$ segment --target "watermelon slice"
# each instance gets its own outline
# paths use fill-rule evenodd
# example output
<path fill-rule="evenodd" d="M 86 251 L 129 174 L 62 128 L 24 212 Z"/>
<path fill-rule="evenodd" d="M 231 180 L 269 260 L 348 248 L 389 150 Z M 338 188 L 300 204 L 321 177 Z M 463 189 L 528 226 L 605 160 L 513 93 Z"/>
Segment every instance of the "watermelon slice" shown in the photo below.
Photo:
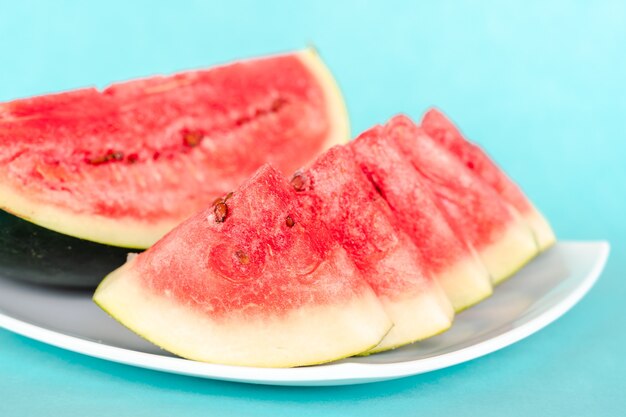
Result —
<path fill-rule="evenodd" d="M 232 365 L 268 367 L 286 367 L 321 363 L 356 354 L 376 346 L 392 326 L 375 294 L 345 252 L 321 225 L 308 223 L 297 208 L 293 190 L 276 169 L 265 166 L 233 193 L 226 196 L 181 224 L 151 248 L 109 275 L 98 288 L 94 296 L 95 302 L 123 324 L 164 349 L 189 359 Z"/>
<path fill-rule="evenodd" d="M 389 146 L 397 146 L 426 181 L 434 192 L 453 229 L 476 249 L 492 278 L 495 285 L 513 274 L 537 254 L 538 250 L 532 231 L 514 208 L 501 198 L 495 191 L 468 169 L 452 154 L 438 144 L 420 128 L 405 116 L 396 116 L 387 123 L 382 134 L 386 139 Z"/>
<path fill-rule="evenodd" d="M 307 215 L 309 222 L 321 223 L 328 227 L 330 238 L 341 243 L 359 268 L 381 302 L 394 326 L 384 339 L 370 353 L 387 350 L 435 335 L 449 328 L 452 322 L 453 310 L 443 290 L 422 267 L 420 253 L 407 235 L 400 230 L 388 206 L 365 176 L 355 161 L 350 148 L 342 146 L 336 146 L 327 151 L 305 170 L 297 172 L 292 180 L 302 207 L 302 215 Z"/>
<path fill-rule="evenodd" d="M 113 85 L 101 91 L 91 88 L 0 104 L 0 208 L 48 229 L 79 238 L 121 247 L 146 248 L 191 214 L 208 205 L 218 196 L 235 188 L 268 160 L 285 173 L 290 173 L 330 146 L 349 140 L 349 129 L 344 104 L 333 78 L 315 52 L 309 49 L 301 52 L 244 61 L 215 68 L 136 80 Z"/>
<path fill-rule="evenodd" d="M 490 276 L 471 248 L 452 230 L 436 202 L 436 198 L 426 182 L 396 147 L 388 139 L 383 137 L 383 129 L 378 126 L 363 133 L 350 145 L 358 162 L 389 205 L 398 222 L 421 252 L 421 265 L 429 275 L 435 277 L 444 290 L 456 311 L 460 311 L 493 294 Z"/>
<path fill-rule="evenodd" d="M 446 116 L 436 109 L 431 109 L 424 114 L 421 124 L 423 129 L 427 133 L 441 145 L 458 157 L 466 166 L 498 192 L 500 196 L 517 210 L 532 229 L 540 249 L 544 250 L 553 245 L 556 239 L 551 227 L 545 218 L 524 194 L 520 188 L 506 175 L 480 147 L 466 140 L 458 129 Z"/>

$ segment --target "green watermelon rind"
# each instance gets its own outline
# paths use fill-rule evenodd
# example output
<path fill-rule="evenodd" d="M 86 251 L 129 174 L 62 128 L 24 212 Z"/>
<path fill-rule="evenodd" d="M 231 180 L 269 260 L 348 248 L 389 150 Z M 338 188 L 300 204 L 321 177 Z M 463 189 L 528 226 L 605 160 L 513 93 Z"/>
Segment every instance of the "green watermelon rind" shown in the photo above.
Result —
<path fill-rule="evenodd" d="M 27 281 L 37 284 L 94 289 L 106 274 L 126 261 L 129 249 L 105 245 L 72 237 L 43 228 L 0 209 L 0 276 L 21 281 Z"/>

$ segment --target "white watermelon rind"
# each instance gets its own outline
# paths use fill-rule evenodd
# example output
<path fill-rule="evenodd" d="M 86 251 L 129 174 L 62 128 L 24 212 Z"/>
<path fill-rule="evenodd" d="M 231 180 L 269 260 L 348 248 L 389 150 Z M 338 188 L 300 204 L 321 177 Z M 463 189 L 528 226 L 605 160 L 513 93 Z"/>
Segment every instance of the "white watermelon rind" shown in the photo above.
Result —
<path fill-rule="evenodd" d="M 450 267 L 440 271 L 436 275 L 436 279 L 444 290 L 452 306 L 457 314 L 477 304 L 491 296 L 493 293 L 493 288 L 490 275 L 476 254 L 472 252 L 472 256 L 465 259 L 460 260 Z"/>
<path fill-rule="evenodd" d="M 531 209 L 524 213 L 523 214 L 523 218 L 533 231 L 535 239 L 540 251 L 542 252 L 553 246 L 557 240 L 554 231 L 547 220 L 536 207 L 531 205 Z"/>
<path fill-rule="evenodd" d="M 478 253 L 480 257 L 490 274 L 494 285 L 498 285 L 512 276 L 538 255 L 539 251 L 535 236 L 527 222 L 523 218 L 513 207 L 507 204 L 512 217 L 512 221 L 508 223 L 506 228 L 501 232 L 498 238 L 493 240 L 493 243 L 480 249 Z"/>
<path fill-rule="evenodd" d="M 423 340 L 445 332 L 452 326 L 454 318 L 454 311 L 445 293 L 437 283 L 433 282 L 427 289 L 421 291 L 420 293 L 394 300 L 390 300 L 383 297 L 379 297 L 385 311 L 394 324 L 390 331 L 376 346 L 359 355 L 361 356 L 391 350 Z"/>
<path fill-rule="evenodd" d="M 350 300 L 339 300 L 334 304 L 327 304 L 320 306 L 305 306 L 286 314 L 274 317 L 265 316 L 256 320 L 252 317 L 233 314 L 229 318 L 217 321 L 211 319 L 211 315 L 198 311 L 164 294 L 158 294 L 148 288 L 134 272 L 134 259 L 107 276 L 96 290 L 93 301 L 108 314 L 123 325 L 147 340 L 172 353 L 191 360 L 227 365 L 259 367 L 289 367 L 321 364 L 356 355 L 377 345 L 392 328 L 392 323 L 382 311 L 379 301 L 371 291 L 366 291 Z"/>

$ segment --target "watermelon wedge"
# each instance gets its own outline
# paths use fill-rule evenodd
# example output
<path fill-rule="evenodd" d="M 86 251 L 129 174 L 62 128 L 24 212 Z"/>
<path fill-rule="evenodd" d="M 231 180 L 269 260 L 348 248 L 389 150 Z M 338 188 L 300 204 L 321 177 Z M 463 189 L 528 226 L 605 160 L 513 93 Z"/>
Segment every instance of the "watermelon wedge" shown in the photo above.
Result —
<path fill-rule="evenodd" d="M 309 222 L 323 224 L 329 229 L 329 238 L 337 241 L 344 247 L 374 291 L 394 325 L 385 338 L 368 353 L 373 353 L 391 349 L 441 333 L 450 327 L 454 313 L 451 305 L 442 289 L 423 268 L 420 253 L 408 236 L 399 228 L 389 207 L 365 176 L 355 161 L 350 148 L 337 145 L 321 155 L 307 168 L 295 174 L 292 181 L 302 208 L 302 215 L 307 217 Z"/>
<path fill-rule="evenodd" d="M 147 248 L 187 217 L 209 204 L 218 196 L 235 188 L 264 163 L 270 162 L 285 173 L 290 173 L 330 146 L 349 140 L 348 121 L 343 101 L 333 78 L 316 53 L 310 49 L 299 52 L 249 60 L 213 68 L 114 84 L 101 91 L 91 88 L 21 100 L 0 104 L 0 208 L 43 227 L 74 237 L 121 247 Z"/>
<path fill-rule="evenodd" d="M 491 276 L 495 285 L 513 274 L 537 254 L 538 250 L 532 231 L 516 210 L 499 196 L 499 194 L 463 165 L 456 157 L 436 142 L 406 116 L 396 116 L 390 120 L 384 128 L 382 134 L 386 139 L 389 146 L 397 146 L 427 182 L 435 194 L 452 228 L 475 248 Z"/>
<path fill-rule="evenodd" d="M 94 295 L 95 302 L 123 324 L 152 342 L 175 354 L 194 360 L 234 365 L 266 367 L 288 367 L 321 363 L 356 354 L 376 346 L 392 326 L 376 296 L 341 246 L 331 239 L 322 225 L 307 223 L 297 206 L 293 190 L 278 171 L 267 164 L 232 194 L 226 196 L 181 224 L 152 247 L 109 275 L 100 285 Z"/>
<path fill-rule="evenodd" d="M 552 229 L 546 219 L 537 209 L 521 190 L 495 163 L 479 146 L 466 140 L 456 126 L 442 113 L 436 109 L 429 109 L 422 118 L 421 125 L 425 132 L 457 157 L 471 170 L 494 189 L 501 197 L 515 208 L 529 225 L 533 231 L 538 244 L 541 250 L 545 250 L 556 242 L 556 238 Z"/>
<path fill-rule="evenodd" d="M 469 245 L 452 230 L 438 204 L 436 197 L 426 182 L 393 143 L 383 136 L 383 127 L 377 126 L 363 133 L 349 145 L 362 169 L 389 205 L 399 224 L 421 252 L 421 267 L 440 284 L 457 312 L 477 303 L 492 294 L 492 287 L 489 274 Z"/>

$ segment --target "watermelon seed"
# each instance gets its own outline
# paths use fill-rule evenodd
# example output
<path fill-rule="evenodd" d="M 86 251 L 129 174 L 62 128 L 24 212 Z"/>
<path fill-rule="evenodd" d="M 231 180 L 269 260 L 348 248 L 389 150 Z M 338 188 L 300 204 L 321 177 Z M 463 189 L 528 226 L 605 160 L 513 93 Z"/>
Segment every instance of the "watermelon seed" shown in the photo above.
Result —
<path fill-rule="evenodd" d="M 286 225 L 290 228 L 294 226 L 295 224 L 295 222 L 289 214 L 286 218 Z"/>
<path fill-rule="evenodd" d="M 296 191 L 300 191 L 304 190 L 305 186 L 305 179 L 304 174 L 300 172 L 296 172 L 292 178 L 291 183 L 292 187 L 293 186 Z"/>
<path fill-rule="evenodd" d="M 88 160 L 89 163 L 95 165 L 99 165 L 105 162 L 106 162 L 106 156 L 98 156 L 100 157 L 96 157 L 89 159 Z"/>
<path fill-rule="evenodd" d="M 250 260 L 248 255 L 243 251 L 241 250 L 239 250 L 235 252 L 235 254 L 238 259 L 240 263 L 244 265 L 249 264 Z"/>
<path fill-rule="evenodd" d="M 133 164 L 137 162 L 139 158 L 137 153 L 133 153 L 129 155 L 128 154 L 127 159 L 128 163 Z"/>
<path fill-rule="evenodd" d="M 228 208 L 225 202 L 220 200 L 220 201 L 215 204 L 214 209 L 215 218 L 216 222 L 220 223 L 224 221 L 228 213 Z"/>
<path fill-rule="evenodd" d="M 286 105 L 287 104 L 287 100 L 281 97 L 279 97 L 275 99 L 272 104 L 271 109 L 272 112 L 276 112 Z"/>
<path fill-rule="evenodd" d="M 123 159 L 124 155 L 122 152 L 109 150 L 105 155 L 102 155 L 88 160 L 89 163 L 94 165 L 98 165 L 112 161 L 118 161 Z"/>
<path fill-rule="evenodd" d="M 242 126 L 253 121 L 257 118 L 270 114 L 276 113 L 287 104 L 288 104 L 288 100 L 281 97 L 277 97 L 271 104 L 269 108 L 257 108 L 254 112 L 252 116 L 244 115 L 235 120 L 235 125 L 238 127 Z"/>
<path fill-rule="evenodd" d="M 226 203 L 230 197 L 231 198 L 233 196 L 233 192 L 231 191 L 223 197 L 217 197 L 211 204 L 212 206 L 216 206 L 221 203 Z M 228 210 L 225 211 L 228 213 Z"/>
<path fill-rule="evenodd" d="M 190 147 L 194 147 L 200 144 L 200 143 L 204 137 L 204 134 L 200 131 L 196 130 L 194 131 L 190 131 L 187 130 L 183 131 L 183 140 L 184 144 Z"/>
<path fill-rule="evenodd" d="M 242 116 L 235 121 L 235 125 L 239 127 L 247 123 L 251 120 L 251 118 L 244 116 Z"/>

